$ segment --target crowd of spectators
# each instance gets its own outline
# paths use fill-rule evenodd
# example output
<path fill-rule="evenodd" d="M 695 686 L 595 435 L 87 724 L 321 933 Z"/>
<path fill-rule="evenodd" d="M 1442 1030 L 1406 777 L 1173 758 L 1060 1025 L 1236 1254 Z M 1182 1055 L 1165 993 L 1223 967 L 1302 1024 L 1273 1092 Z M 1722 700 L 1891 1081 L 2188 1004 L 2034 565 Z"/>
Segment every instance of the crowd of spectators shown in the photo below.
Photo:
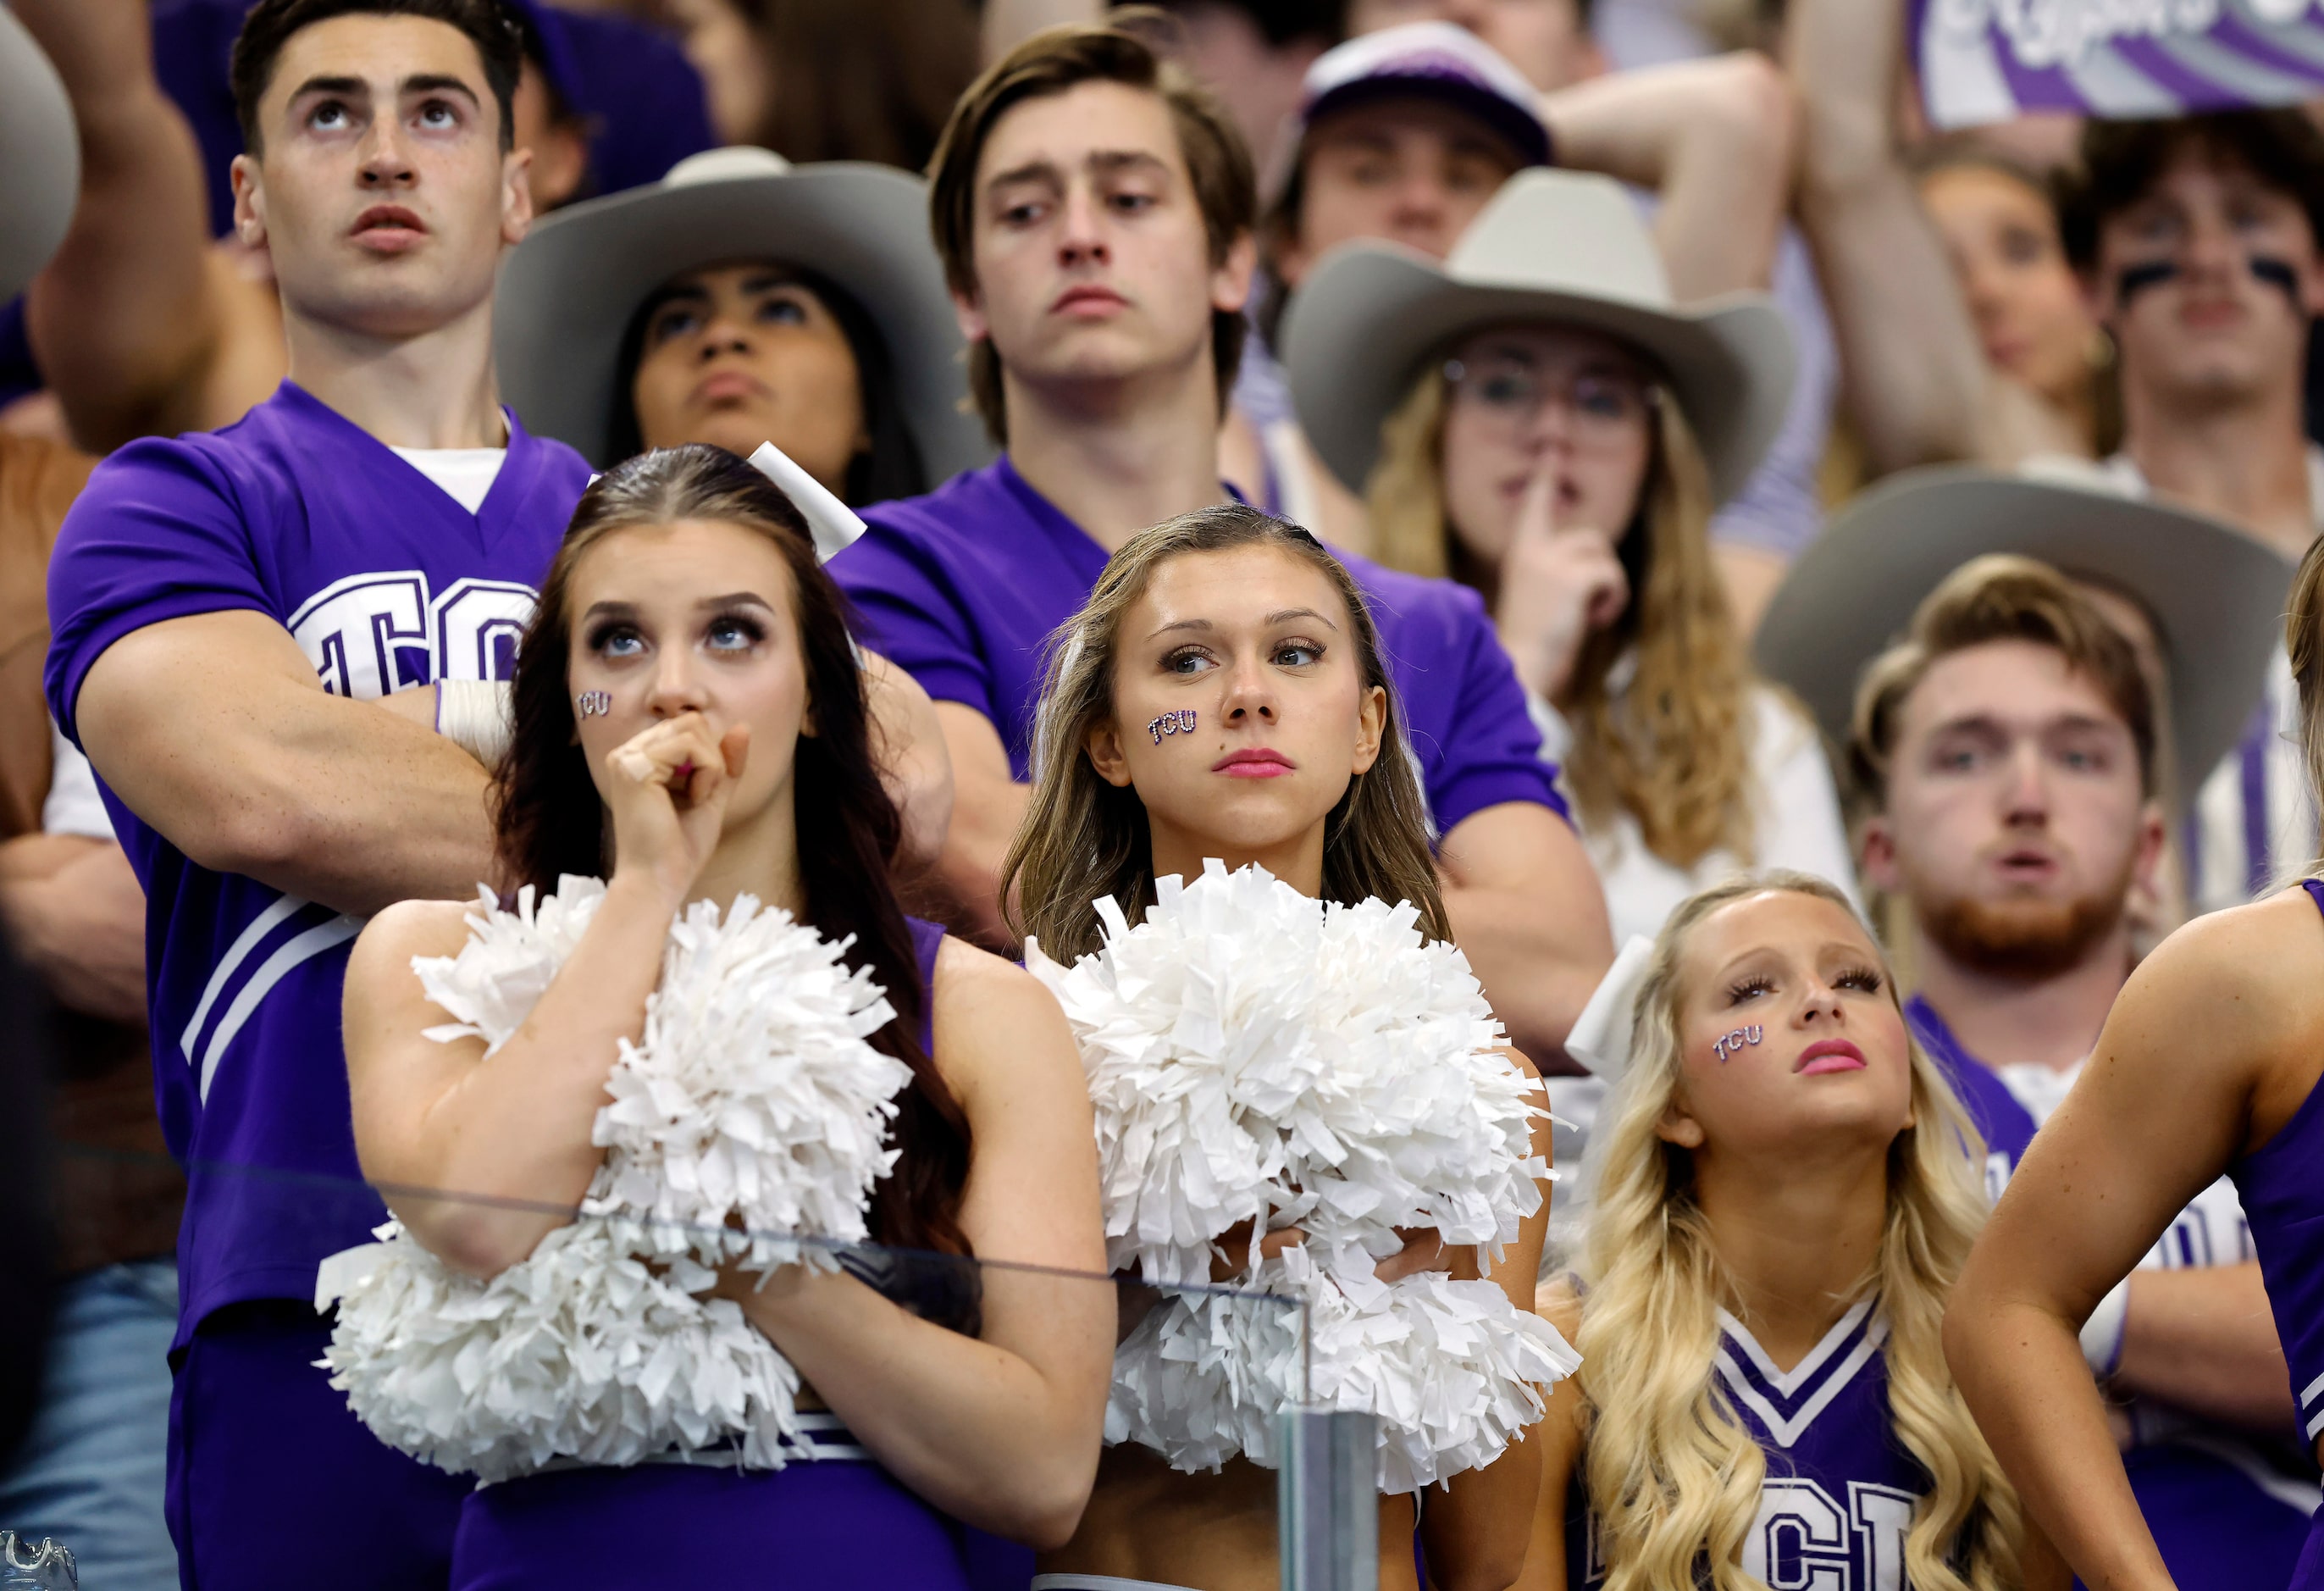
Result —
<path fill-rule="evenodd" d="M 1174 0 L 1109 13 L 1102 0 L 474 0 L 305 7 L 438 17 L 503 5 L 521 44 L 504 191 L 452 194 L 422 120 L 362 155 L 363 194 L 458 257 L 401 301 L 346 300 L 321 168 L 265 143 L 290 115 L 236 45 L 251 0 L 8 0 L 0 9 L 0 987 L 9 1040 L 0 1101 L 45 1094 L 47 1164 L 11 1156 L 0 1190 L 10 1265 L 56 1276 L 43 1381 L 0 1472 L 0 1526 L 69 1541 L 93 1591 L 159 1591 L 189 1549 L 163 1479 L 189 1351 L 285 1291 L 235 1277 L 180 1224 L 249 1222 L 184 1179 L 222 1051 L 272 1041 L 226 975 L 295 920 L 318 977 L 364 915 L 401 895 L 471 895 L 484 842 L 452 837 L 406 867 L 369 856 L 365 812 L 403 837 L 474 829 L 483 775 L 413 749 L 441 720 L 437 680 L 497 679 L 531 597 L 517 541 L 470 570 L 412 550 L 416 597 L 310 554 L 331 535 L 497 538 L 641 451 L 771 442 L 865 525 L 830 569 L 855 611 L 917 911 L 1014 956 L 1003 862 L 1031 801 L 1043 648 L 1137 532 L 1233 497 L 1314 532 L 1372 605 L 1428 810 L 1446 919 L 1515 1044 L 1549 1078 L 1561 1170 L 1549 1266 L 1582 1253 L 1585 1151 L 1605 1089 L 1565 1038 L 1623 943 L 1655 938 L 1683 901 L 1758 868 L 1812 875 L 1880 925 L 1918 1038 L 1987 1141 L 1994 1195 L 2076 1076 L 2138 959 L 2184 921 L 2272 893 L 2319 850 L 2283 615 L 2296 565 L 2324 525 L 2324 426 L 2310 328 L 2324 307 L 2324 115 L 2295 104 L 2128 122 L 2044 116 L 1943 132 L 1914 92 L 1906 0 Z M 2142 1509 L 2180 1586 L 2284 1586 L 2318 1492 L 2244 1215 L 2225 1179 L 2202 1193 L 2135 1274 L 2094 1356 Z M 193 874 L 259 878 L 288 905 L 244 935 L 228 891 L 187 904 Z M 411 741 L 366 741 L 325 698 L 387 698 Z M 217 971 L 159 960 L 195 909 L 214 914 Z M 163 439 L 263 435 L 272 475 Z M 240 585 L 204 573 L 193 545 L 242 548 Z"/>

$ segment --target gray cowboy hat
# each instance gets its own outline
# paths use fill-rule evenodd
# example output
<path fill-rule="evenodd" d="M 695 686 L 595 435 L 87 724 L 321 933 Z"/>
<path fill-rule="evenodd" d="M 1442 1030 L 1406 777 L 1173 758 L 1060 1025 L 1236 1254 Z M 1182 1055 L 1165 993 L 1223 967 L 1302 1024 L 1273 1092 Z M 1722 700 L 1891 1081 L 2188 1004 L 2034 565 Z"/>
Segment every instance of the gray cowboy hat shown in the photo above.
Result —
<path fill-rule="evenodd" d="M 0 303 L 16 297 L 46 264 L 64 238 L 78 202 L 80 170 L 77 129 L 71 105 L 57 72 L 25 27 L 0 3 Z"/>
<path fill-rule="evenodd" d="M 2163 644 L 2170 693 L 2168 718 L 2181 805 L 2245 731 L 2280 639 L 2293 564 L 2250 536 L 2194 513 L 2131 495 L 2094 466 L 2056 458 L 2012 476 L 1969 466 L 1934 466 L 1897 473 L 1856 498 L 1793 565 L 1765 612 L 1754 644 L 1760 671 L 1799 695 L 1835 745 L 1847 744 L 1859 674 L 1876 656 L 1903 637 L 1923 599 L 1963 562 L 1984 554 L 2015 553 L 2135 600 L 2154 623 Z"/>
<path fill-rule="evenodd" d="M 1442 261 L 1386 241 L 1353 243 L 1331 251 L 1291 298 L 1283 329 L 1283 355 L 1299 421 L 1319 457 L 1351 489 L 1360 494 L 1378 455 L 1381 423 L 1405 398 L 1427 360 L 1465 334 L 1501 324 L 1553 321 L 1592 328 L 1639 349 L 1663 370 L 1704 450 L 1718 501 L 1729 499 L 1748 479 L 1782 425 L 1797 365 L 1788 327 L 1766 294 L 1739 292 L 1684 308 L 1674 303 L 1660 256 L 1630 195 L 1610 178 L 1556 170 L 1528 170 L 1511 177 Z"/>
<path fill-rule="evenodd" d="M 621 343 L 637 309 L 661 283 L 684 272 L 727 261 L 769 259 L 811 271 L 846 291 L 881 331 L 901 407 L 931 484 L 990 461 L 993 451 L 979 421 L 962 408 L 966 391 L 960 332 L 928 229 L 925 183 L 909 173 L 869 162 L 833 162 L 795 167 L 770 151 L 735 146 L 680 161 L 660 182 L 572 206 L 543 219 L 508 259 L 495 296 L 495 348 L 503 395 L 530 429 L 571 445 L 600 468 L 610 466 Z"/>

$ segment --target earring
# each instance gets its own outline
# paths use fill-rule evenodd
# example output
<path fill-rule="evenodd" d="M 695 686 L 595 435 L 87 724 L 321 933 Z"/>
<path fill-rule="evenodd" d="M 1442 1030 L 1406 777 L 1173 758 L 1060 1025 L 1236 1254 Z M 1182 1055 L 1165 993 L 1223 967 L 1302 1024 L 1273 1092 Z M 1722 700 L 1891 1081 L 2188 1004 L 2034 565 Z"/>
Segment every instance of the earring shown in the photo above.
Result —
<path fill-rule="evenodd" d="M 605 716 L 610 714 L 611 703 L 610 694 L 603 689 L 580 692 L 576 698 L 578 718 L 585 719 L 593 716 Z"/>
<path fill-rule="evenodd" d="M 1163 715 L 1149 722 L 1148 728 L 1154 743 L 1159 745 L 1166 735 L 1192 732 L 1195 728 L 1196 714 L 1194 709 L 1178 709 Z"/>
<path fill-rule="evenodd" d="M 1746 1045 L 1759 1045 L 1763 1039 L 1763 1026 L 1753 1025 L 1731 1031 L 1714 1042 L 1714 1053 L 1723 1064 Z"/>

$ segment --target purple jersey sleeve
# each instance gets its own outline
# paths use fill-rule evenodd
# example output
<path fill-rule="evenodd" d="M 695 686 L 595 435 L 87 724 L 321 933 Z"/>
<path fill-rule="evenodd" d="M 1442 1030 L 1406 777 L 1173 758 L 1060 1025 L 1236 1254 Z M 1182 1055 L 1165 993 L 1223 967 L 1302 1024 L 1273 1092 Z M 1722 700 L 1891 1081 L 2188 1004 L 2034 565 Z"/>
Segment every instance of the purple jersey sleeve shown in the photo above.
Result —
<path fill-rule="evenodd" d="M 1571 821 L 1566 803 L 1555 786 L 1556 767 L 1543 759 L 1540 734 L 1530 715 L 1513 663 L 1499 642 L 1477 594 L 1464 587 L 1454 587 L 1453 597 L 1461 615 L 1462 690 L 1443 767 L 1432 784 L 1432 799 L 1441 828 L 1448 833 L 1462 819 L 1491 806 L 1508 802 L 1539 802 Z"/>
<path fill-rule="evenodd" d="M 238 501 L 235 487 L 197 446 L 185 441 L 145 440 L 131 444 L 100 465 L 67 516 L 48 569 L 48 603 L 52 635 L 44 680 L 51 710 L 69 737 L 78 743 L 75 715 L 80 685 L 96 660 L 122 635 L 167 619 L 243 607 L 274 615 L 246 526 L 251 510 Z"/>
<path fill-rule="evenodd" d="M 866 514 L 867 531 L 828 566 L 857 611 L 865 644 L 912 675 L 933 699 L 969 705 L 997 726 L 1008 726 L 1011 705 L 999 701 L 992 671 L 979 643 L 978 622 L 973 603 L 957 587 L 953 572 L 929 546 L 881 522 L 876 508 Z"/>
<path fill-rule="evenodd" d="M 1555 766 L 1543 759 L 1540 735 L 1527 710 L 1521 687 L 1476 592 L 1452 581 L 1411 577 L 1342 552 L 1342 559 L 1368 594 L 1391 675 L 1397 682 L 1408 735 L 1423 771 L 1431 812 L 1441 832 L 1448 833 L 1467 818 L 1507 801 L 1536 803 L 1570 817 L 1555 784 Z"/>

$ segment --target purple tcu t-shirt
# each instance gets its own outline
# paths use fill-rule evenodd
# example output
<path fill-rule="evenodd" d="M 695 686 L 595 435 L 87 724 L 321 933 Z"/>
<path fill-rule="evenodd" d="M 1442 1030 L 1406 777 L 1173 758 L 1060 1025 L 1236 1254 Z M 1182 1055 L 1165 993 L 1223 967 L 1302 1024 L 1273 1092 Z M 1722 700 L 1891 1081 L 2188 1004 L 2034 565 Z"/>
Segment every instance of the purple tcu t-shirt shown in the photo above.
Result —
<path fill-rule="evenodd" d="M 1108 561 L 1107 550 L 1021 478 L 1005 455 L 991 466 L 961 474 L 928 495 L 867 508 L 867 532 L 829 566 L 863 617 L 866 643 L 912 674 L 934 698 L 970 705 L 995 724 L 1008 749 L 1014 778 L 1027 779 L 1035 709 L 1042 683 L 1043 646 L 1054 631 L 1081 609 Z M 1411 576 L 1338 553 L 1370 602 L 1435 823 L 1445 832 L 1480 809 L 1507 801 L 1533 801 L 1565 814 L 1514 671 L 1475 594 L 1452 582 Z"/>
<path fill-rule="evenodd" d="M 77 697 L 88 667 L 118 638 L 159 621 L 219 610 L 254 609 L 288 628 L 332 693 L 366 698 L 438 679 L 506 679 L 541 578 L 590 475 L 571 449 L 528 435 L 512 416 L 506 460 L 476 515 L 350 421 L 289 382 L 240 421 L 218 432 L 134 442 L 100 465 L 65 523 L 49 571 L 48 704 L 75 742 Z M 148 989 L 158 1105 L 171 1152 L 189 1164 L 189 1192 L 180 1243 L 182 1341 L 205 1315 L 227 1303 L 259 1298 L 311 1298 L 317 1261 L 364 1239 L 383 1208 L 358 1185 L 341 1039 L 340 987 L 357 920 L 242 876 L 201 868 L 105 791 L 106 802 L 148 898 Z"/>

